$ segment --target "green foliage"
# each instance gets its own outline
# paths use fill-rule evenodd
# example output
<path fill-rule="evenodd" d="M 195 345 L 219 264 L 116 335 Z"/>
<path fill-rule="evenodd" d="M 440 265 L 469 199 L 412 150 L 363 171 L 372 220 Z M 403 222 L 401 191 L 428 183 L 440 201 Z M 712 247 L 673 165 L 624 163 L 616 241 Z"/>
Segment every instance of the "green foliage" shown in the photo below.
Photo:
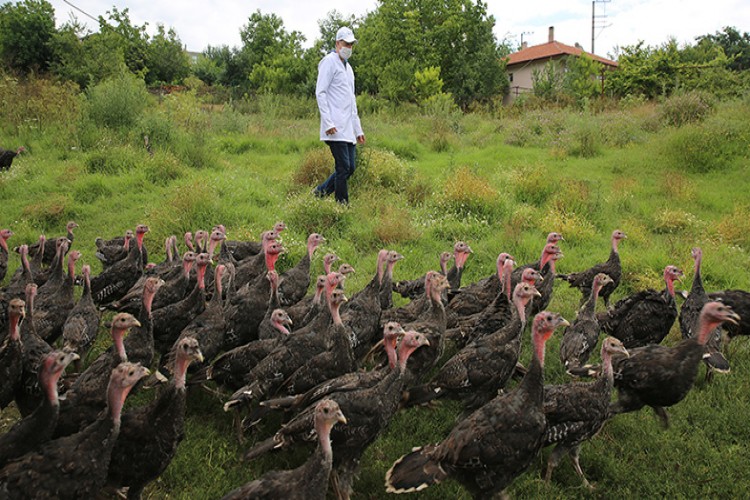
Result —
<path fill-rule="evenodd" d="M 148 46 L 148 35 L 146 31 L 147 23 L 141 26 L 133 25 L 130 19 L 128 7 L 120 11 L 114 5 L 111 11 L 107 11 L 107 19 L 99 17 L 99 32 L 102 38 L 118 49 L 114 52 L 121 52 L 126 66 L 133 74 L 143 77 L 148 70 L 147 65 L 149 47 Z"/>
<path fill-rule="evenodd" d="M 105 199 L 111 196 L 113 192 L 109 186 L 107 176 L 94 174 L 76 184 L 72 194 L 75 201 L 81 204 L 92 204 L 100 199 Z"/>
<path fill-rule="evenodd" d="M 88 117 L 98 126 L 123 129 L 134 126 L 149 103 L 149 97 L 144 84 L 142 80 L 128 73 L 124 73 L 116 77 L 104 81 L 88 90 L 86 96 L 86 108 Z"/>
<path fill-rule="evenodd" d="M 355 50 L 357 65 L 355 69 L 360 89 L 370 93 L 376 93 L 398 101 L 414 99 L 413 80 L 416 71 L 431 67 L 439 67 L 444 91 L 451 94 L 462 109 L 475 101 L 483 102 L 502 92 L 508 86 L 493 30 L 495 19 L 487 13 L 486 4 L 465 0 L 447 3 L 434 0 L 387 0 L 380 3 L 376 10 L 368 14 L 361 23 L 357 33 L 359 42 Z"/>
<path fill-rule="evenodd" d="M 414 83 L 416 98 L 420 101 L 424 101 L 438 94 L 442 94 L 443 85 L 443 81 L 440 77 L 440 67 L 432 66 L 421 70 L 416 71 L 414 75 Z"/>
<path fill-rule="evenodd" d="M 183 48 L 183 44 L 173 28 L 166 30 L 164 26 L 159 23 L 156 35 L 150 40 L 146 53 L 146 70 L 145 80 L 147 84 L 161 83 L 172 84 L 180 84 L 187 77 L 190 71 L 190 64 L 189 59 Z"/>
<path fill-rule="evenodd" d="M 549 60 L 542 69 L 534 69 L 532 72 L 532 85 L 534 95 L 548 101 L 555 101 L 559 96 L 562 89 L 564 72 L 559 63 L 553 60 Z"/>
<path fill-rule="evenodd" d="M 84 163 L 87 171 L 92 174 L 117 174 L 134 170 L 140 162 L 143 156 L 143 152 L 135 150 L 134 148 L 126 146 L 127 147 L 113 147 L 92 152 L 86 158 Z"/>
<path fill-rule="evenodd" d="M 706 35 L 698 38 L 698 44 L 706 43 L 719 45 L 729 60 L 729 68 L 733 71 L 742 71 L 750 69 L 750 33 L 746 32 L 741 33 L 734 27 L 724 27 L 723 31 L 718 31 L 711 35 Z"/>
<path fill-rule="evenodd" d="M 724 170 L 730 167 L 734 159 L 741 155 L 747 155 L 747 141 L 750 136 L 748 125 L 733 121 L 726 121 L 719 119 L 713 119 L 701 124 L 689 124 L 673 131 L 664 137 L 662 154 L 672 168 L 681 169 L 695 173 L 701 173 Z"/>
<path fill-rule="evenodd" d="M 674 95 L 665 100 L 659 109 L 659 114 L 662 122 L 667 125 L 680 127 L 685 124 L 699 122 L 706 118 L 713 111 L 715 104 L 713 97 L 704 92 L 697 91 L 693 91 Z"/>
<path fill-rule="evenodd" d="M 588 99 L 596 98 L 601 92 L 601 85 L 598 78 L 602 68 L 602 64 L 594 60 L 587 54 L 584 53 L 577 57 L 570 56 L 565 59 L 565 71 L 562 81 L 562 89 L 578 102 L 580 105 Z"/>
<path fill-rule="evenodd" d="M 28 73 L 32 71 L 46 71 L 52 58 L 52 49 L 51 42 L 55 34 L 55 23 L 54 10 L 51 4 L 44 0 L 24 0 L 14 3 L 8 2 L 0 7 L 0 56 L 5 67 L 24 73 Z"/>

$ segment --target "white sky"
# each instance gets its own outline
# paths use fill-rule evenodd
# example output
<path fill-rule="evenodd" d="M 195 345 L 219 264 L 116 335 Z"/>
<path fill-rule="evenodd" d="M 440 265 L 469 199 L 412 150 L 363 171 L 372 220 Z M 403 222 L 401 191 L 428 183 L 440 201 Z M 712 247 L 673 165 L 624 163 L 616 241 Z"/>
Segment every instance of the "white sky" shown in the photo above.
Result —
<path fill-rule="evenodd" d="M 200 52 L 208 46 L 241 46 L 239 31 L 254 11 L 259 10 L 264 14 L 274 13 L 282 18 L 286 31 L 299 31 L 307 37 L 307 47 L 319 36 L 318 21 L 333 9 L 345 15 L 361 16 L 377 7 L 377 0 L 259 0 L 251 1 L 229 0 L 67 0 L 93 17 L 103 15 L 114 6 L 119 10 L 129 9 L 130 21 L 138 26 L 148 22 L 148 32 L 153 34 L 158 23 L 174 28 L 188 50 Z M 673 36 L 679 43 L 694 43 L 695 37 L 720 31 L 726 26 L 733 26 L 742 32 L 750 31 L 750 0 L 612 0 L 596 4 L 597 16 L 606 14 L 605 18 L 597 19 L 597 25 L 607 27 L 596 29 L 595 52 L 603 57 L 612 54 L 614 47 L 632 45 L 642 40 L 651 45 L 660 45 Z M 520 44 L 521 35 L 532 46 L 548 40 L 548 27 L 555 26 L 555 40 L 571 45 L 578 41 L 587 51 L 591 51 L 592 0 L 527 0 L 515 3 L 496 0 L 487 0 L 488 12 L 495 17 L 495 32 L 498 42 L 506 38 Z M 48 0 L 53 5 L 59 25 L 69 20 L 72 13 L 93 31 L 97 29 L 97 24 L 63 0 Z"/>

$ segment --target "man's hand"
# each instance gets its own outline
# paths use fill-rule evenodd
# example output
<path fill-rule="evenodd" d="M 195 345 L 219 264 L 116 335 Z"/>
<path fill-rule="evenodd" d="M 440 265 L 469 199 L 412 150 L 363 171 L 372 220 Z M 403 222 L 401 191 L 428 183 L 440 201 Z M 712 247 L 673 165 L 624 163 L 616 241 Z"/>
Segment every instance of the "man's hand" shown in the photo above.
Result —
<path fill-rule="evenodd" d="M 366 140 L 364 134 L 357 136 L 357 143 L 360 144 L 365 144 Z"/>
<path fill-rule="evenodd" d="M 325 131 L 326 135 L 332 135 L 336 134 L 337 130 L 336 126 L 331 128 Z"/>

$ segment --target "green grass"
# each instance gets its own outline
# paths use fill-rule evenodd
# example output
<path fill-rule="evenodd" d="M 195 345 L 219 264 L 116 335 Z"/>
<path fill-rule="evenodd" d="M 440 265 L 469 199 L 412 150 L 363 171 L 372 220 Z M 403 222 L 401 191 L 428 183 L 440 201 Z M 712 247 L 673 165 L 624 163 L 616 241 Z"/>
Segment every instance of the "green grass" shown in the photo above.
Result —
<path fill-rule="evenodd" d="M 437 266 L 438 255 L 460 238 L 474 248 L 464 275 L 464 284 L 490 275 L 498 252 L 509 251 L 521 263 L 537 259 L 548 231 L 564 234 L 559 272 L 577 271 L 608 258 L 610 231 L 619 227 L 630 236 L 620 245 L 625 277 L 614 299 L 648 286 L 660 287 L 663 266 L 675 263 L 687 273 L 682 288 L 689 288 L 692 275 L 691 246 L 704 247 L 703 278 L 707 289 L 750 288 L 750 229 L 749 174 L 750 100 L 716 104 L 703 119 L 677 127 L 660 116 L 675 116 L 673 101 L 668 113 L 653 105 L 589 115 L 554 109 L 510 116 L 440 114 L 420 115 L 417 109 L 381 111 L 362 117 L 369 143 L 359 151 L 362 162 L 351 183 L 351 207 L 310 197 L 310 188 L 333 168 L 327 149 L 317 141 L 318 125 L 310 102 L 300 100 L 298 110 L 270 97 L 257 105 L 268 114 L 245 114 L 230 108 L 201 106 L 197 97 L 173 95 L 132 118 L 137 128 L 109 129 L 93 126 L 86 113 L 66 124 L 66 136 L 54 135 L 54 116 L 45 130 L 6 129 L 4 142 L 23 142 L 31 153 L 17 158 L 11 171 L 0 174 L 0 225 L 16 232 L 10 246 L 35 241 L 40 233 L 57 237 L 71 218 L 79 224 L 74 245 L 96 274 L 101 269 L 94 255 L 94 238 L 116 236 L 142 222 L 151 226 L 146 241 L 153 261 L 161 260 L 164 237 L 224 223 L 231 239 L 255 238 L 279 219 L 288 223 L 283 239 L 289 251 L 278 264 L 283 271 L 302 257 L 307 232 L 318 231 L 328 239 L 312 263 L 317 274 L 323 253 L 334 251 L 358 271 L 346 282 L 349 293 L 361 289 L 373 274 L 377 249 L 391 247 L 407 257 L 395 269 L 395 279 L 416 277 Z M 569 461 L 563 461 L 548 485 L 540 479 L 548 449 L 508 490 L 517 498 L 742 497 L 750 487 L 748 435 L 750 353 L 747 339 L 737 339 L 731 346 L 732 373 L 704 384 L 702 376 L 686 400 L 671 409 L 672 427 L 664 432 L 649 411 L 617 417 L 583 449 L 581 461 L 588 478 L 599 486 L 593 493 L 583 489 Z M 272 422 L 239 446 L 220 400 L 195 388 L 189 394 L 186 437 L 172 466 L 147 491 L 148 498 L 215 498 L 267 470 L 302 464 L 310 450 L 302 449 L 248 464 L 241 462 L 242 449 L 274 432 Z M 453 426 L 460 409 L 454 402 L 441 402 L 434 408 L 415 408 L 399 413 L 384 435 L 366 452 L 354 498 L 383 498 L 383 476 L 394 460 L 414 446 L 441 440 Z M 550 309 L 574 318 L 579 294 L 558 283 Z M 558 357 L 559 333 L 549 342 L 546 381 L 566 382 Z M 456 483 L 449 482 L 422 492 L 421 498 L 469 498 Z M 138 127 L 150 131 L 154 156 L 147 154 Z M 679 341 L 676 326 L 667 342 Z M 526 345 L 521 361 L 531 357 Z M 2 414 L 3 424 L 14 415 Z M 19 264 L 11 257 L 10 270 Z"/>

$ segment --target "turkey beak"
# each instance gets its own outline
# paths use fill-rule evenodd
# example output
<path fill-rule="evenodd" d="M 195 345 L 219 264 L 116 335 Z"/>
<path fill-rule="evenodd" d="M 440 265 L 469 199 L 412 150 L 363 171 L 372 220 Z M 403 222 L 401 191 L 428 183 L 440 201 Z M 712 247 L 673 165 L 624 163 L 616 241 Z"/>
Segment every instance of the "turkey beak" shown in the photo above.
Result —
<path fill-rule="evenodd" d="M 622 354 L 623 355 L 628 358 L 630 357 L 628 350 L 621 344 L 614 346 L 613 352 Z"/>
<path fill-rule="evenodd" d="M 336 414 L 337 423 L 338 422 L 344 424 L 348 423 L 346 418 L 343 414 L 341 410 L 338 410 Z"/>
<path fill-rule="evenodd" d="M 201 363 L 204 361 L 204 357 L 200 349 L 196 349 L 195 355 L 195 359 L 199 362 Z"/>
<path fill-rule="evenodd" d="M 533 293 L 532 295 L 536 297 L 541 297 L 541 293 L 535 288 L 533 288 Z"/>
<path fill-rule="evenodd" d="M 738 325 L 741 318 L 736 312 L 732 311 L 728 314 L 728 315 L 725 321 L 727 321 L 735 325 Z"/>
<path fill-rule="evenodd" d="M 80 359 L 80 356 L 75 352 L 70 352 L 66 353 L 65 357 L 63 358 L 63 362 L 64 366 L 66 366 L 72 362 Z"/>

